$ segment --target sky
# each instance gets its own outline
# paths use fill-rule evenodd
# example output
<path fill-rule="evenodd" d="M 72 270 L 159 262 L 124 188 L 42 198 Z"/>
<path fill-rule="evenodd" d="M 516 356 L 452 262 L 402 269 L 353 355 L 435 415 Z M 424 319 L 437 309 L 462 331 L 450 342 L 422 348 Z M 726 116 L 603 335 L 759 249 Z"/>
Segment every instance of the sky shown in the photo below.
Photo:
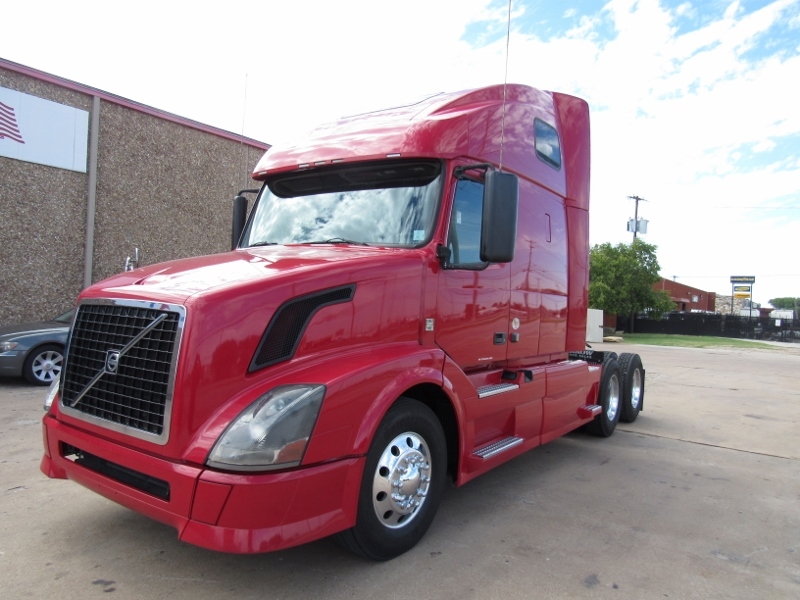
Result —
<path fill-rule="evenodd" d="M 642 239 L 656 247 L 662 275 L 698 289 L 730 295 L 730 276 L 754 276 L 753 300 L 766 306 L 769 299 L 800 294 L 800 0 L 683 1 L 679 0 L 412 0 L 224 0 L 104 0 L 27 0 L 4 4 L 0 54 L 3 58 L 274 145 L 298 140 L 317 125 L 347 115 L 390 106 L 434 93 L 508 82 L 581 96 L 589 103 L 592 123 L 591 244 L 631 242 L 633 235 L 625 230 L 639 196 L 639 216 L 649 222 Z"/>

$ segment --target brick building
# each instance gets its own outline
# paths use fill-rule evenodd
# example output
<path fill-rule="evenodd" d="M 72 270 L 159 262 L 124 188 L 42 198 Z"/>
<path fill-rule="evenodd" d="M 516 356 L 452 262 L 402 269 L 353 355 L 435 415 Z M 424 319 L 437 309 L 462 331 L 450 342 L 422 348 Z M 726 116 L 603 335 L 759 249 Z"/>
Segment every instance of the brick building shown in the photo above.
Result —
<path fill-rule="evenodd" d="M 49 318 L 71 307 L 82 288 L 122 270 L 126 257 L 140 247 L 144 264 L 229 250 L 233 197 L 238 190 L 255 186 L 249 176 L 268 144 L 171 114 L 112 94 L 14 63 L 0 58 L 0 278 L 0 324 Z"/>
<path fill-rule="evenodd" d="M 661 278 L 661 280 L 653 285 L 654 289 L 666 291 L 676 305 L 675 310 L 689 312 L 693 311 L 716 312 L 716 294 L 695 288 L 669 279 Z"/>

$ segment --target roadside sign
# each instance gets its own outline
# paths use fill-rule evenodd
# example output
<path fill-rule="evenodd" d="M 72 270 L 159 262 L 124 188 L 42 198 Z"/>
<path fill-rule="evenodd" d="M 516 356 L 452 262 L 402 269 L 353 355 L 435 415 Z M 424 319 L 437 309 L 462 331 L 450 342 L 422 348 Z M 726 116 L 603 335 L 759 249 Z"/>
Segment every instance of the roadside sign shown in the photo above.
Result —
<path fill-rule="evenodd" d="M 732 290 L 730 306 L 730 311 L 732 315 L 734 311 L 734 299 L 745 300 L 752 300 L 752 288 L 755 281 L 755 276 L 731 276 L 730 281 L 732 286 Z M 750 316 L 752 316 L 752 309 Z"/>

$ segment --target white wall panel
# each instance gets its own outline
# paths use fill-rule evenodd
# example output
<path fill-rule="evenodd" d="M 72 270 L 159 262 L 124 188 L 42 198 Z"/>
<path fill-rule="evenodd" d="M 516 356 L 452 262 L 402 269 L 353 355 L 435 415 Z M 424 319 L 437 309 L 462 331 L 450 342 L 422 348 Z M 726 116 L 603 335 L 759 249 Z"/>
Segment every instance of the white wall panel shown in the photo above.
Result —
<path fill-rule="evenodd" d="M 599 343 L 603 341 L 603 319 L 604 315 L 602 310 L 592 309 L 588 309 L 586 341 L 590 343 Z"/>
<path fill-rule="evenodd" d="M 9 89 L 0 87 L 0 156 L 85 173 L 87 169 L 87 158 L 89 119 L 89 112 Z"/>

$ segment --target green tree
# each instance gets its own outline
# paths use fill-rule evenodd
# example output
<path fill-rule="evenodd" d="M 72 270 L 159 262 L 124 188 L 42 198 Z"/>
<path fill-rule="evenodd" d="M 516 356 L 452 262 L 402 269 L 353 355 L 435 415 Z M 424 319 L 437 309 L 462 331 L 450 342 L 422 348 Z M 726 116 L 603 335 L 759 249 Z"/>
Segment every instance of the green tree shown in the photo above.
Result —
<path fill-rule="evenodd" d="M 653 316 L 659 317 L 662 313 L 674 309 L 675 305 L 665 291 L 653 289 L 653 285 L 660 280 L 659 272 L 660 268 L 656 255 L 656 246 L 648 244 L 637 238 L 632 244 L 620 244 L 613 246 L 609 243 L 592 246 L 590 253 L 589 306 L 612 314 L 633 316 L 637 312 L 649 310 Z"/>
<path fill-rule="evenodd" d="M 791 310 L 797 310 L 800 305 L 800 298 L 792 297 L 781 297 L 779 298 L 771 299 L 768 301 L 770 305 L 776 309 Z"/>

